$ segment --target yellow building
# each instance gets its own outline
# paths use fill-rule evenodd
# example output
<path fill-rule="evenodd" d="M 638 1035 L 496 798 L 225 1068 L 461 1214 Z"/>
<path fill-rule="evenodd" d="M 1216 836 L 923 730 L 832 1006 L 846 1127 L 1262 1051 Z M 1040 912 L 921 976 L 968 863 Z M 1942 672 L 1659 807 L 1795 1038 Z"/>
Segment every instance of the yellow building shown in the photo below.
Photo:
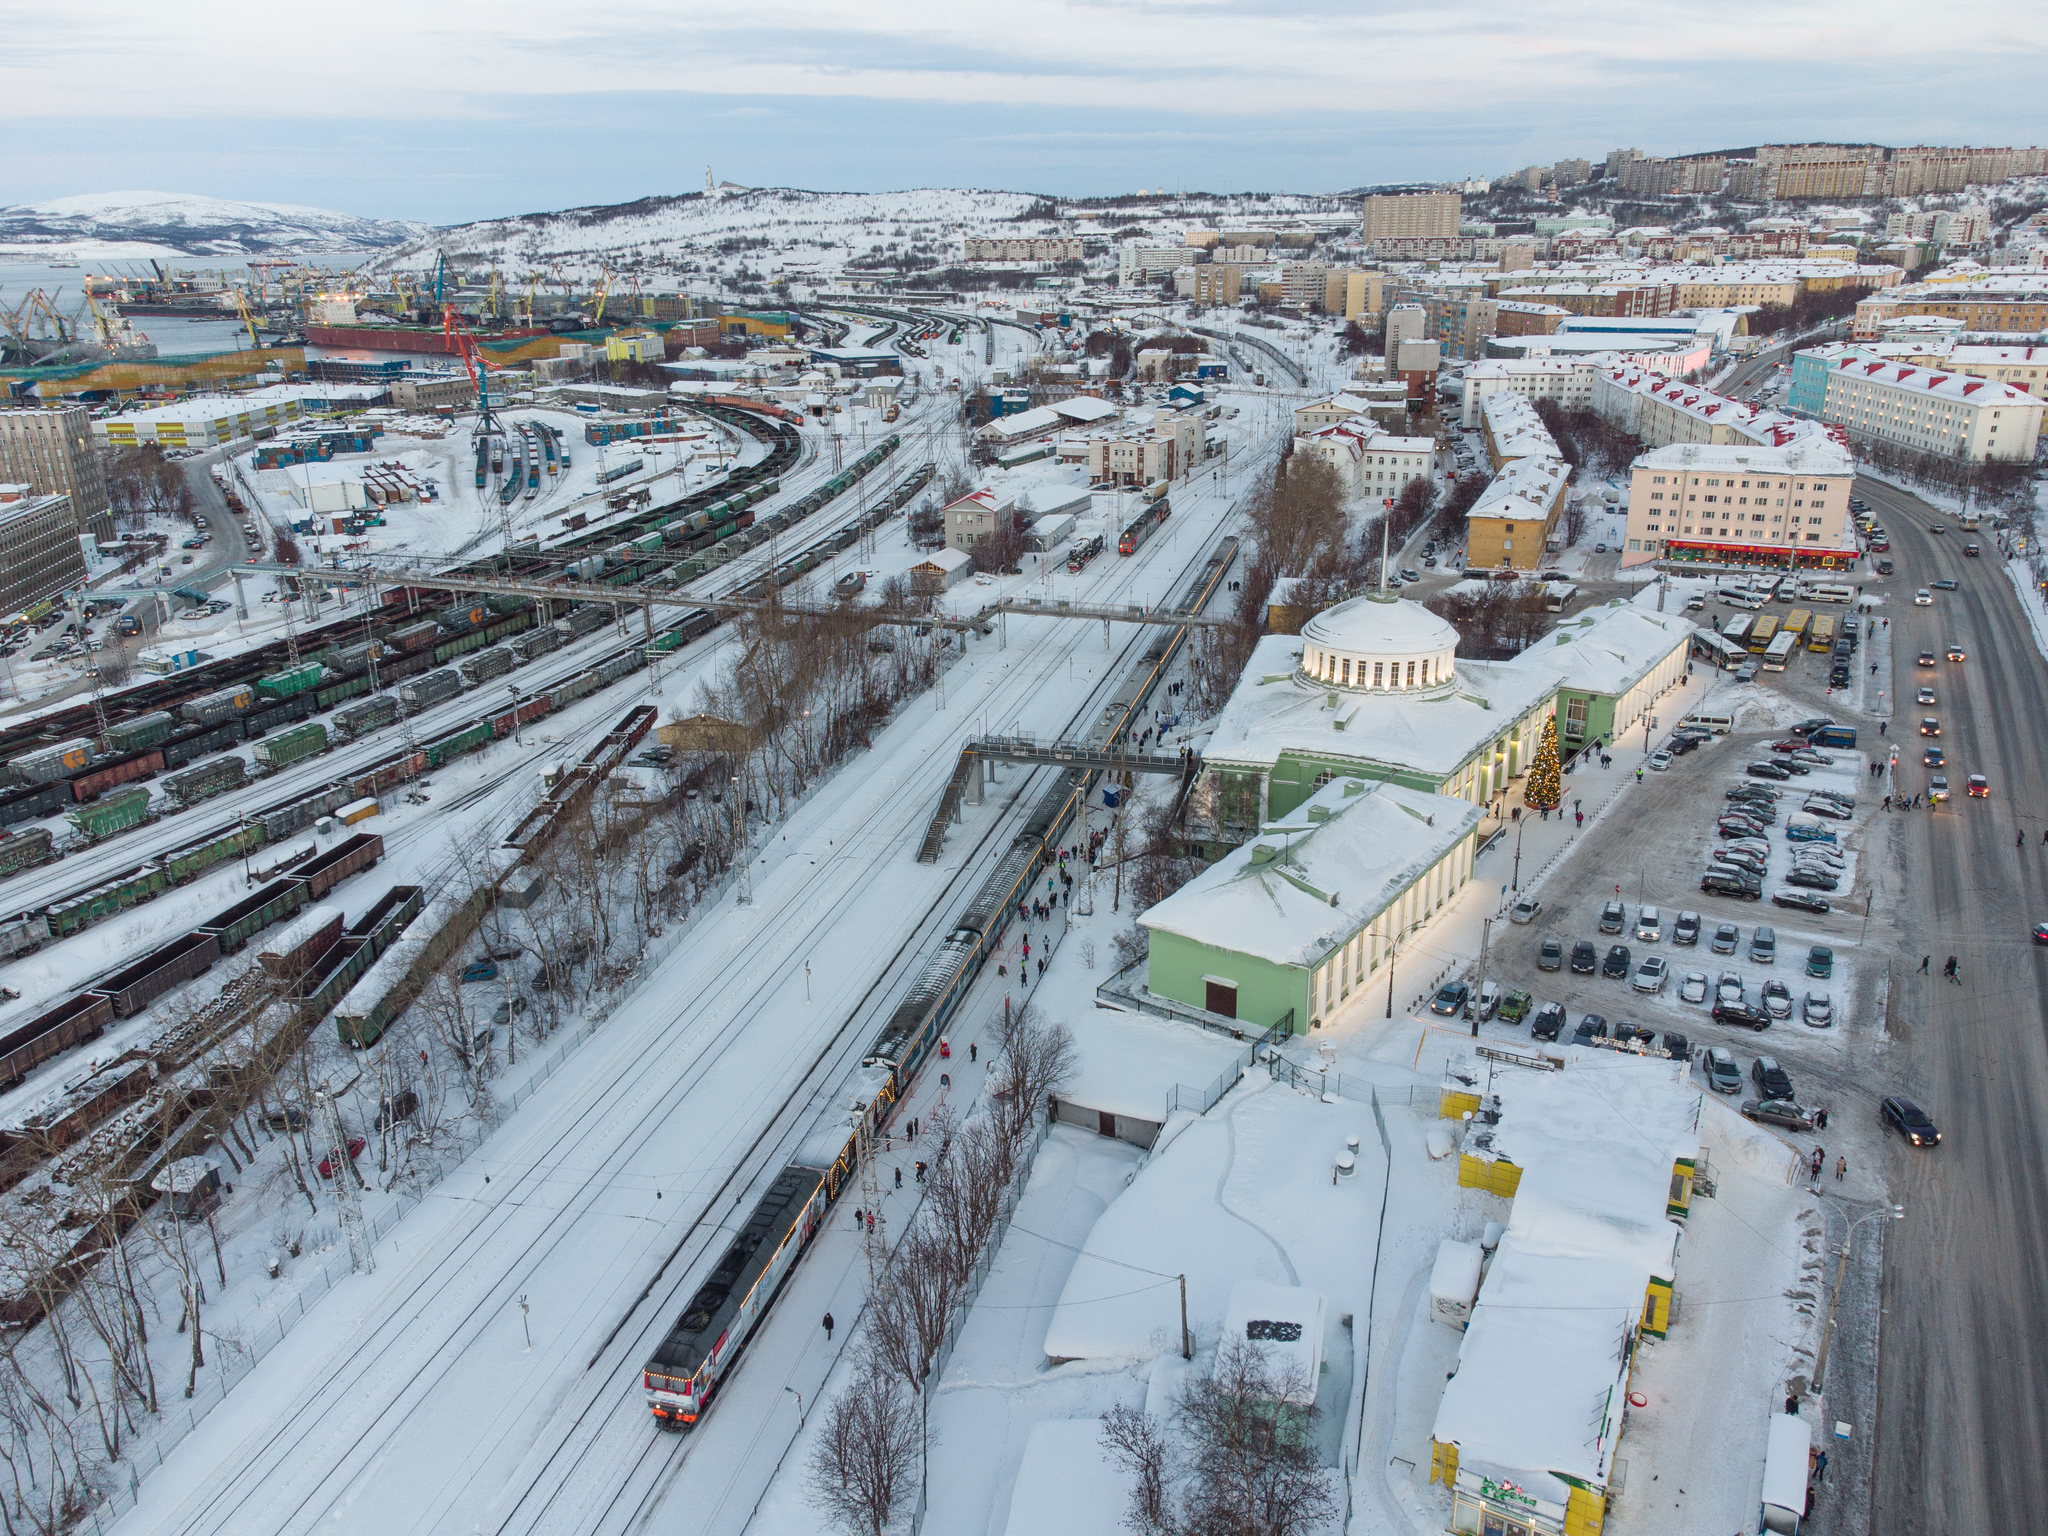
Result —
<path fill-rule="evenodd" d="M 1466 532 L 1466 569 L 1535 571 L 1547 562 L 1548 551 L 1567 501 L 1569 467 L 1559 458 L 1524 457 L 1506 462 L 1469 513 Z"/>

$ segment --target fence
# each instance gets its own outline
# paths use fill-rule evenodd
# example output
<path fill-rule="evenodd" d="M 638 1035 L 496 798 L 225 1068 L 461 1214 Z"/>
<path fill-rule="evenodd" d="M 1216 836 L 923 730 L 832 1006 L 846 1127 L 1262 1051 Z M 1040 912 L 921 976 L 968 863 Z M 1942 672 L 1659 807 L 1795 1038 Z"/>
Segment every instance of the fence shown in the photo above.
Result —
<path fill-rule="evenodd" d="M 1323 1068 L 1306 1067 L 1291 1060 L 1276 1048 L 1269 1048 L 1262 1058 L 1274 1079 L 1287 1081 L 1289 1085 L 1303 1091 L 1326 1097 L 1333 1095 L 1364 1103 L 1376 1103 L 1374 1086 L 1368 1081 L 1356 1078 L 1347 1079 L 1342 1074 Z"/>
<path fill-rule="evenodd" d="M 1260 1046 L 1294 1032 L 1295 1011 L 1290 1008 L 1270 1026 L 1259 1026 L 1254 1022 L 1230 1018 L 1153 994 L 1134 978 L 1148 960 L 1141 958 L 1112 975 L 1096 989 L 1097 1006 L 1119 1011 L 1132 1011 L 1192 1024 L 1238 1041 Z"/>
<path fill-rule="evenodd" d="M 191 1399 L 162 1400 L 154 1432 L 131 1444 L 124 1458 L 106 1471 L 127 1481 L 108 1490 L 103 1500 L 86 1514 L 76 1528 L 106 1535 L 117 1518 L 138 1503 L 141 1474 L 160 1468 L 173 1450 L 284 1338 L 310 1308 L 352 1272 L 345 1244 L 339 1245 L 313 1266 L 298 1271 L 296 1289 L 281 1301 L 278 1311 L 257 1326 L 253 1339 L 216 1341 L 213 1367 L 202 1377 Z M 591 1019 L 556 1039 L 548 1053 L 530 1065 L 524 1082 L 489 1105 L 489 1121 L 465 1127 L 455 1141 L 455 1162 L 465 1158 L 493 1133 L 500 1117 L 519 1108 L 557 1071 L 572 1052 L 591 1036 L 601 1020 Z M 384 1239 L 424 1196 L 403 1191 L 367 1221 L 372 1244 Z"/>

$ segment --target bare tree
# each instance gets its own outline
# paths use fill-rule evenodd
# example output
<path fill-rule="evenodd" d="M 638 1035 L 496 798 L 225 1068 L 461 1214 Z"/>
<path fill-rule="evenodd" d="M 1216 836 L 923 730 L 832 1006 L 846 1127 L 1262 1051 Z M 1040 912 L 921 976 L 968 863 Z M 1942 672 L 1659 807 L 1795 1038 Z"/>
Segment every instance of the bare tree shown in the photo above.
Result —
<path fill-rule="evenodd" d="M 1170 1498 L 1173 1448 L 1159 1419 L 1140 1408 L 1120 1404 L 1102 1415 L 1102 1439 L 1109 1456 L 1132 1480 L 1130 1507 L 1124 1523 L 1141 1536 L 1175 1536 L 1178 1528 Z"/>
<path fill-rule="evenodd" d="M 1073 1077 L 1079 1061 L 1071 1031 L 1060 1020 L 1043 1024 L 1028 1004 L 997 1023 L 996 1060 L 990 1079 L 990 1113 L 1013 1145 L 1022 1147 L 1041 1107 Z"/>
<path fill-rule="evenodd" d="M 822 1427 L 806 1468 L 810 1500 L 834 1525 L 853 1536 L 882 1536 L 910 1481 L 919 1446 L 918 1416 L 913 1401 L 889 1369 L 865 1353 L 855 1362 L 852 1382 L 827 1406 Z"/>
<path fill-rule="evenodd" d="M 945 1235 L 921 1220 L 899 1239 L 881 1288 L 869 1298 L 869 1335 L 876 1359 L 902 1378 L 912 1391 L 922 1390 L 943 1342 L 953 1311 L 961 1295 L 961 1269 Z"/>

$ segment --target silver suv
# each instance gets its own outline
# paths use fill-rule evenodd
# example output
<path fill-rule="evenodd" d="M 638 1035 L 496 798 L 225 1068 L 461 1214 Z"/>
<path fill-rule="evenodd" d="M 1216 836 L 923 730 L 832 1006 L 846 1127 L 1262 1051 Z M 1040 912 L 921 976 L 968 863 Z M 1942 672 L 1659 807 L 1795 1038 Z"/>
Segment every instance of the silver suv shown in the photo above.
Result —
<path fill-rule="evenodd" d="M 1752 963 L 1764 965 L 1774 964 L 1775 959 L 1776 939 L 1774 928 L 1767 925 L 1761 925 L 1753 930 L 1749 948 L 1749 957 Z"/>

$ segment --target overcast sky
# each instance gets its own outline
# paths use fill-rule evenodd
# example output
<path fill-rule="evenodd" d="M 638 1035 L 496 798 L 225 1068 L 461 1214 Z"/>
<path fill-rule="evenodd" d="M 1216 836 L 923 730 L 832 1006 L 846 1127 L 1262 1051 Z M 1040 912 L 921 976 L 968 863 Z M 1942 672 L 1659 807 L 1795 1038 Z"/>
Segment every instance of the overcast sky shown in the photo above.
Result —
<path fill-rule="evenodd" d="M 526 0 L 357 0 L 344 6 L 106 0 L 84 9 L 0 0 L 0 202 L 142 187 L 445 222 L 693 189 L 708 163 L 723 181 L 853 190 L 958 184 L 1084 194 L 1155 188 L 1332 190 L 1380 181 L 1484 175 L 1623 145 L 1670 153 L 1802 139 L 1999 144 L 2048 140 L 2048 6 L 2037 1 L 1713 0 L 1713 4 L 1596 0 L 1014 0 L 1008 5 L 936 0 L 539 4 Z"/>

